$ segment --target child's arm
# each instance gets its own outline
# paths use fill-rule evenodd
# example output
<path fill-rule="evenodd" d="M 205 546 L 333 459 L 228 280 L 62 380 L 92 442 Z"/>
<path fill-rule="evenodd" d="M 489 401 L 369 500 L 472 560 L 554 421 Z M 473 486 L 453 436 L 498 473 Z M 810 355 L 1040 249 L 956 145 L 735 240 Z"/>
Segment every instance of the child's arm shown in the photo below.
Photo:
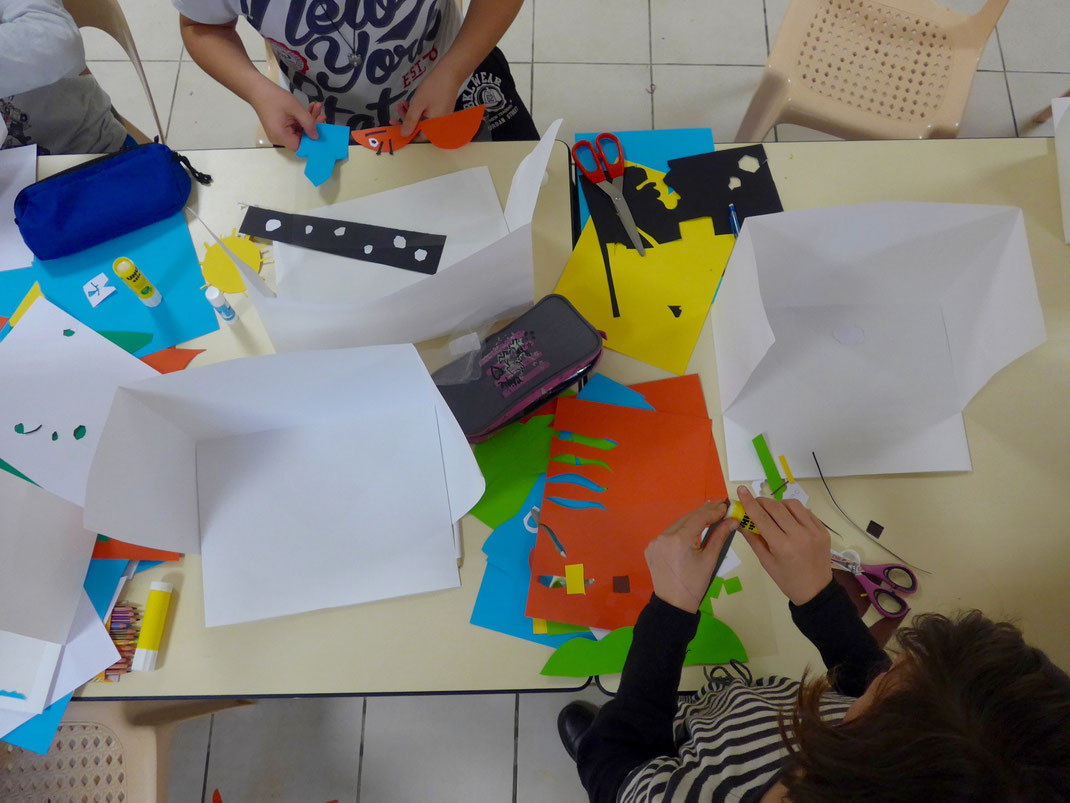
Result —
<path fill-rule="evenodd" d="M 80 33 L 73 19 L 58 0 L 4 0 L 0 5 L 0 97 L 6 97 L 50 85 L 66 77 L 77 75 L 85 68 L 84 49 Z"/>
<path fill-rule="evenodd" d="M 470 6 L 457 36 L 452 45 L 423 79 L 409 103 L 404 115 L 402 134 L 408 136 L 419 120 L 425 117 L 436 117 L 453 112 L 460 87 L 497 44 L 509 27 L 523 4 L 523 0 L 471 0 Z M 447 3 L 455 0 L 440 0 Z"/>
<path fill-rule="evenodd" d="M 235 29 L 236 19 L 224 24 L 202 24 L 181 15 L 180 20 L 182 39 L 192 59 L 211 76 L 252 106 L 260 119 L 266 133 L 272 142 L 297 151 L 303 132 L 313 139 L 318 138 L 313 116 L 291 93 L 275 84 L 258 70 L 251 61 Z"/>

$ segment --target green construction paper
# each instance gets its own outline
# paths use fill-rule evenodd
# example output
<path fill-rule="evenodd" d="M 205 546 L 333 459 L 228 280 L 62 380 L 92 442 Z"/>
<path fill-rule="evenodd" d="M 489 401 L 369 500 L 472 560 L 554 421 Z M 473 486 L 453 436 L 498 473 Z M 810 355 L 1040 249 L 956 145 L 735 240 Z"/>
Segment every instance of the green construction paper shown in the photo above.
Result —
<path fill-rule="evenodd" d="M 149 333 L 122 331 L 100 331 L 99 334 L 129 353 L 133 354 L 137 351 L 146 346 L 153 338 L 153 334 Z"/>
<path fill-rule="evenodd" d="M 489 439 L 476 445 L 474 453 L 486 483 L 486 492 L 470 513 L 494 530 L 503 524 L 519 510 L 537 477 L 546 470 L 553 433 L 550 425 L 553 419 L 553 415 L 539 415 L 525 422 L 511 424 Z"/>
<path fill-rule="evenodd" d="M 770 450 L 762 434 L 758 434 L 752 441 L 766 478 L 775 499 L 781 500 L 785 489 L 785 484 L 780 475 Z"/>
<path fill-rule="evenodd" d="M 615 674 L 622 672 L 633 637 L 633 627 L 625 627 L 613 631 L 600 641 L 578 638 L 567 641 L 555 651 L 541 671 L 544 676 L 589 677 L 594 675 Z M 696 635 L 688 646 L 684 662 L 685 666 L 726 664 L 733 660 L 748 661 L 747 653 L 740 640 L 728 625 L 702 610 Z"/>
<path fill-rule="evenodd" d="M 564 623 L 555 622 L 551 621 L 547 621 L 547 636 L 560 635 L 570 633 L 577 633 L 590 632 L 588 627 Z"/>
<path fill-rule="evenodd" d="M 715 599 L 719 597 L 723 587 L 725 586 L 725 580 L 717 575 L 712 581 L 709 590 L 709 596 Z"/>
<path fill-rule="evenodd" d="M 742 584 L 740 578 L 737 576 L 733 576 L 724 581 L 723 585 L 726 593 L 730 595 L 742 591 Z"/>
<path fill-rule="evenodd" d="M 0 458 L 0 469 L 24 480 L 32 483 L 33 481 L 6 462 Z"/>

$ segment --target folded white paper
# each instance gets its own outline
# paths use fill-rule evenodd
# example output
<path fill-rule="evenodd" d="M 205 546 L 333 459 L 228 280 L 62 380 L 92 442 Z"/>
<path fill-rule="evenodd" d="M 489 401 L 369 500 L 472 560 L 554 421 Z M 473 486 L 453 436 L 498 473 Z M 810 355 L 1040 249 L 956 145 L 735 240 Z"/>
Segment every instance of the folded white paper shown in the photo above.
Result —
<path fill-rule="evenodd" d="M 319 348 L 418 342 L 454 332 L 469 331 L 534 302 L 531 221 L 542 180 L 560 121 L 556 121 L 516 170 L 504 213 L 486 168 L 476 168 L 317 210 L 327 217 L 430 232 L 448 236 L 437 274 L 429 276 L 277 244 L 278 293 L 273 293 L 253 270 L 239 264 L 251 298 L 276 349 L 281 352 Z"/>
<path fill-rule="evenodd" d="M 763 432 L 775 454 L 785 454 L 796 476 L 818 476 L 811 452 L 815 452 L 826 475 L 841 475 L 970 470 L 971 466 L 961 410 L 998 370 L 1046 340 L 1021 210 L 995 206 L 889 203 L 780 213 L 747 219 L 729 262 L 715 306 L 714 336 L 730 479 L 743 480 L 764 474 L 750 440 Z"/>
<path fill-rule="evenodd" d="M 1053 122 L 1058 174 L 1058 178 L 1061 201 L 1065 242 L 1070 244 L 1070 114 L 1066 114 L 1070 107 L 1070 97 L 1055 98 L 1052 103 Z"/>
<path fill-rule="evenodd" d="M 119 388 L 90 474 L 85 513 L 86 526 L 124 541 L 202 555 L 207 625 L 219 625 L 348 604 L 458 585 L 454 523 L 476 503 L 485 489 L 482 476 L 461 430 L 411 344 L 263 356 L 190 369 Z"/>

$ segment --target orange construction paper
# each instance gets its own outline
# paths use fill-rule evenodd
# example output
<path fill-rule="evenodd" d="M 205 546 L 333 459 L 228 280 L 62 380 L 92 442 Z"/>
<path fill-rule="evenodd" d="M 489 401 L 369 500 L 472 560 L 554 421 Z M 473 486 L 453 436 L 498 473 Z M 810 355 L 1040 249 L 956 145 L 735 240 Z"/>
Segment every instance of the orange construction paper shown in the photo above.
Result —
<path fill-rule="evenodd" d="M 550 459 L 539 523 L 553 532 L 567 553 L 563 558 L 550 537 L 538 536 L 530 558 L 532 573 L 526 616 L 607 629 L 633 625 L 653 590 L 644 557 L 645 546 L 671 523 L 709 499 L 725 499 L 725 486 L 703 400 L 700 415 L 654 412 L 565 398 L 559 399 L 554 429 L 617 442 L 611 450 L 596 449 L 554 436 L 550 455 L 571 454 L 605 461 L 609 466 L 567 464 Z M 563 588 L 549 589 L 536 581 L 540 575 L 564 576 L 566 565 L 582 563 L 588 582 L 585 595 L 568 596 Z M 601 492 L 570 483 L 553 482 L 555 476 L 575 473 L 606 489 Z M 551 497 L 597 503 L 604 508 L 571 509 L 550 501 Z M 628 593 L 613 592 L 613 577 L 629 577 Z M 698 397 L 689 389 L 684 395 L 690 407 Z M 635 387 L 650 399 L 650 388 Z"/>
<path fill-rule="evenodd" d="M 173 346 L 140 358 L 143 362 L 161 373 L 170 373 L 185 369 L 195 356 L 203 353 L 204 349 L 186 349 Z"/>
<path fill-rule="evenodd" d="M 0 316 L 0 328 L 2 328 L 8 322 L 8 318 Z"/>
<path fill-rule="evenodd" d="M 352 138 L 354 142 L 376 152 L 378 156 L 384 153 L 391 155 L 413 141 L 418 134 L 422 134 L 435 146 L 442 149 L 457 149 L 471 142 L 478 131 L 484 115 L 485 107 L 481 105 L 435 118 L 421 120 L 409 136 L 405 138 L 400 124 L 353 131 Z"/>
<path fill-rule="evenodd" d="M 106 540 L 97 539 L 91 558 L 98 559 L 113 559 L 159 561 L 174 561 L 182 558 L 182 553 L 172 552 L 135 545 L 110 538 Z"/>

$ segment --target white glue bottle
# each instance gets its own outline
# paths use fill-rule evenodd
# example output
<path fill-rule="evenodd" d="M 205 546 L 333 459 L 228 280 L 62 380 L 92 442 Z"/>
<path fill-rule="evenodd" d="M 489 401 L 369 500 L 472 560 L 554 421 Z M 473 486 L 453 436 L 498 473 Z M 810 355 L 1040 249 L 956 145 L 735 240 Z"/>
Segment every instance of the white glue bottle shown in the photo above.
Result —
<path fill-rule="evenodd" d="M 234 324 L 238 318 L 234 309 L 227 301 L 219 289 L 213 286 L 209 286 L 205 292 L 207 299 L 220 317 L 229 324 Z"/>

